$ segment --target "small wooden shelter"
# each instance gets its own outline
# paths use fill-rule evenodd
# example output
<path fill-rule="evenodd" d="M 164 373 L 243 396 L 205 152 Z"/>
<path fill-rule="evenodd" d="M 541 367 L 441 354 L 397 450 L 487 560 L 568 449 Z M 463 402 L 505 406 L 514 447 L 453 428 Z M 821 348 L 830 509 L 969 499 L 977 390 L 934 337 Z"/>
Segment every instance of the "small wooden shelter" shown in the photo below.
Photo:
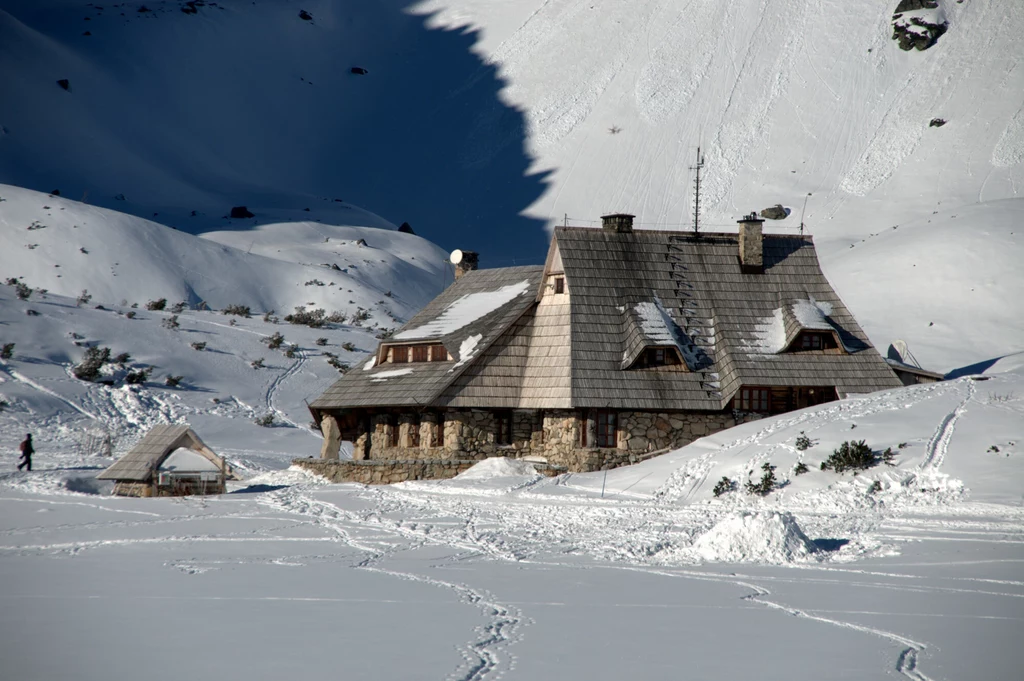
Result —
<path fill-rule="evenodd" d="M 161 496 L 181 496 L 199 494 L 220 494 L 225 492 L 225 481 L 231 472 L 224 459 L 208 448 L 188 425 L 157 425 L 147 433 L 137 445 L 98 476 L 97 479 L 115 481 L 114 491 L 115 495 L 144 497 Z"/>

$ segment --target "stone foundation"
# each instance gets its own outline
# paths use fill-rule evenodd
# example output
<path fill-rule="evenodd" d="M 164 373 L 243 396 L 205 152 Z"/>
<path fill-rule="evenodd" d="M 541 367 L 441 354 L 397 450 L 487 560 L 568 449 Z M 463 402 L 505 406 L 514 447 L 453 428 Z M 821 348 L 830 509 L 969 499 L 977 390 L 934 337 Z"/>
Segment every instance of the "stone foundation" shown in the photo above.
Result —
<path fill-rule="evenodd" d="M 438 438 L 438 424 L 443 412 L 378 414 L 360 419 L 349 419 L 349 423 L 363 425 L 347 431 L 342 427 L 342 437 L 355 442 L 354 461 L 361 461 L 369 443 L 368 462 L 415 462 L 425 465 L 431 462 L 476 461 L 495 456 L 514 458 L 542 456 L 552 465 L 566 468 L 573 472 L 595 471 L 634 463 L 650 452 L 683 446 L 699 438 L 760 417 L 755 414 L 741 414 L 734 412 L 618 412 L 615 447 L 597 447 L 597 410 L 514 410 L 501 412 L 485 410 L 450 410 L 443 413 L 443 441 L 441 446 L 431 446 Z M 511 443 L 497 443 L 498 413 L 510 415 L 511 421 Z M 416 477 L 404 477 L 400 479 L 433 479 L 451 477 L 461 471 L 448 474 L 439 469 Z M 581 446 L 581 433 L 586 433 L 586 446 Z M 361 482 L 370 482 L 357 477 L 348 479 Z"/>
<path fill-rule="evenodd" d="M 441 460 L 370 460 L 366 461 L 310 459 L 294 459 L 293 464 L 336 483 L 353 482 L 368 484 L 390 484 L 412 480 L 435 480 L 452 478 L 476 464 L 478 460 L 455 459 Z M 539 473 L 550 476 L 568 472 L 563 468 L 548 466 L 542 466 L 537 469 Z"/>

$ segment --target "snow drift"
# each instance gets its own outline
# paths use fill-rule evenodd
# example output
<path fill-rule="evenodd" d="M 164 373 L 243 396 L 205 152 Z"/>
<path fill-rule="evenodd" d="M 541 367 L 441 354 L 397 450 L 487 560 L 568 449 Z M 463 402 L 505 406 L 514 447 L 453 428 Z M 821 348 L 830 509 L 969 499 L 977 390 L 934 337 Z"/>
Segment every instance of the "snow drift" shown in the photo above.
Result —
<path fill-rule="evenodd" d="M 730 516 L 719 522 L 695 541 L 694 548 L 699 556 L 708 562 L 750 562 L 780 564 L 806 560 L 819 550 L 804 533 L 791 513 L 770 511 L 761 513 L 743 512 Z"/>

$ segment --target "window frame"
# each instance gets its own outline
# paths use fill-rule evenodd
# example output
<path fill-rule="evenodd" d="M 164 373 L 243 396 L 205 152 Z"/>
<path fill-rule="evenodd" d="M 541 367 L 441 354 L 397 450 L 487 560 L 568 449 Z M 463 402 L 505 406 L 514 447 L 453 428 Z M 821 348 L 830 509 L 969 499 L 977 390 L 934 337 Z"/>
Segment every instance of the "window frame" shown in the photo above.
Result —
<path fill-rule="evenodd" d="M 771 403 L 771 389 L 767 387 L 753 386 L 743 386 L 739 392 L 739 401 L 738 410 L 760 413 L 770 413 Z"/>
<path fill-rule="evenodd" d="M 618 421 L 618 412 L 610 410 L 599 410 L 596 417 L 597 431 L 596 435 L 597 445 L 600 448 L 613 448 L 617 447 Z"/>
<path fill-rule="evenodd" d="M 443 413 L 439 413 L 431 433 L 431 447 L 444 447 L 445 417 Z"/>
<path fill-rule="evenodd" d="M 448 352 L 446 347 L 442 344 L 433 344 L 429 346 L 429 361 L 433 362 L 448 361 Z"/>
<path fill-rule="evenodd" d="M 391 357 L 390 362 L 394 364 L 400 364 L 409 363 L 409 350 L 408 346 L 391 346 Z"/>
<path fill-rule="evenodd" d="M 565 294 L 565 276 L 558 276 L 554 278 L 554 294 Z"/>
<path fill-rule="evenodd" d="M 411 347 L 411 362 L 416 363 L 424 363 L 429 361 L 430 345 L 415 345 Z"/>

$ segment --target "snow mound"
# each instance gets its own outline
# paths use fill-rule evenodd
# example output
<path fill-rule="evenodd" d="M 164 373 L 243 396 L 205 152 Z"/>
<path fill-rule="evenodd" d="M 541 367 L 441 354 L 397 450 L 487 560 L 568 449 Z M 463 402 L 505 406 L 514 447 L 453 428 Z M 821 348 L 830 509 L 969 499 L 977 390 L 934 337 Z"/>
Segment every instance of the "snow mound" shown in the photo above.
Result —
<path fill-rule="evenodd" d="M 726 518 L 698 538 L 693 546 L 700 557 L 710 562 L 751 562 L 781 564 L 804 560 L 816 552 L 817 548 L 803 532 L 792 515 L 785 512 L 747 513 L 743 512 Z"/>
<path fill-rule="evenodd" d="M 526 476 L 533 478 L 541 477 L 530 462 L 502 457 L 492 457 L 482 461 L 456 476 L 456 480 L 482 480 L 501 477 Z"/>

